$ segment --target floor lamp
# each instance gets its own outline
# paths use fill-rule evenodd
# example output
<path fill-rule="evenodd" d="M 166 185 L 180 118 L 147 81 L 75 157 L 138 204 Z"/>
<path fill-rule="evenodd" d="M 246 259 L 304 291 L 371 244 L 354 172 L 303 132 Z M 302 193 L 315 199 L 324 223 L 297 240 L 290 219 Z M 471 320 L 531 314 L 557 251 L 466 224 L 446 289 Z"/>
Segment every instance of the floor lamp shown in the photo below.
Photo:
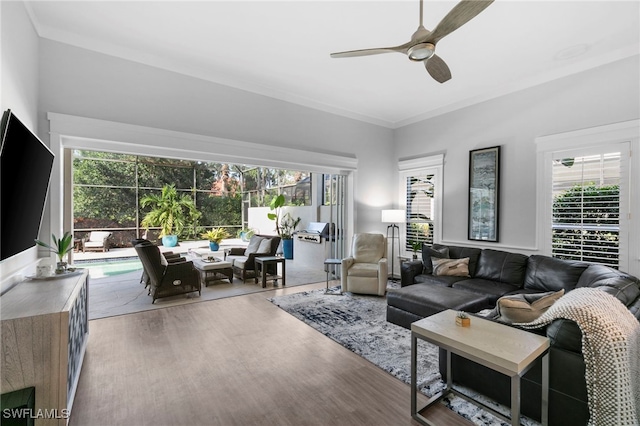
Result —
<path fill-rule="evenodd" d="M 391 274 L 390 281 L 397 281 L 394 275 L 395 255 L 395 249 L 396 229 L 398 232 L 398 254 L 400 254 L 400 233 L 398 223 L 406 223 L 406 214 L 405 210 L 393 209 L 389 210 L 382 210 L 382 222 L 391 224 L 387 226 L 387 241 L 389 238 L 389 232 L 391 229 Z"/>

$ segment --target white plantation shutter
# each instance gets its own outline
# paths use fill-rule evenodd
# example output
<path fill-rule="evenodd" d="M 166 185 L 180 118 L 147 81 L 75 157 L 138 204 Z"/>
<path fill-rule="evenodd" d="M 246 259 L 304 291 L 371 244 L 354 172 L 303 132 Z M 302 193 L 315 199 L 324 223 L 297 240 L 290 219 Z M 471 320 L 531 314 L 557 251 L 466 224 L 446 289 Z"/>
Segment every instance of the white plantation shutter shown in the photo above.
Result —
<path fill-rule="evenodd" d="M 433 244 L 434 220 L 434 209 L 433 209 L 435 186 L 434 184 L 435 174 L 414 174 L 405 178 L 406 188 L 405 196 L 406 198 L 406 213 L 407 217 L 406 228 L 406 236 L 407 250 L 412 250 L 411 243 L 415 241 L 422 243 Z"/>
<path fill-rule="evenodd" d="M 597 263 L 619 268 L 626 241 L 626 215 L 627 209 L 629 144 L 621 143 L 604 147 L 558 152 L 552 153 L 551 178 L 552 203 L 551 208 L 551 254 L 555 257 Z"/>
<path fill-rule="evenodd" d="M 399 205 L 406 210 L 406 223 L 404 245 L 404 254 L 407 255 L 413 251 L 412 242 L 431 244 L 440 242 L 442 233 L 441 203 L 442 193 L 442 176 L 444 161 L 444 155 L 436 155 L 419 159 L 403 161 L 399 162 L 400 180 L 399 192 L 400 196 Z"/>

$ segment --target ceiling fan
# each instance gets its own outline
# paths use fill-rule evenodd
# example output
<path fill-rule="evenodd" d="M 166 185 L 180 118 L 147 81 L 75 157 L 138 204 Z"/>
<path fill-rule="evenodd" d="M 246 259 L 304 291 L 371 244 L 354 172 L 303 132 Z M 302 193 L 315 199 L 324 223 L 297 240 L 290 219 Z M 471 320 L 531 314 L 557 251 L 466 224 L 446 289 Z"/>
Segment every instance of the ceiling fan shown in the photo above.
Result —
<path fill-rule="evenodd" d="M 363 56 L 395 52 L 403 53 L 411 60 L 424 63 L 427 71 L 436 81 L 443 83 L 451 79 L 451 72 L 445 62 L 435 54 L 436 44 L 444 37 L 462 26 L 480 13 L 495 0 L 462 0 L 452 8 L 449 12 L 437 25 L 433 31 L 427 30 L 423 25 L 423 0 L 420 0 L 420 23 L 418 28 L 413 34 L 410 41 L 399 46 L 367 49 L 330 53 L 332 58 Z"/>

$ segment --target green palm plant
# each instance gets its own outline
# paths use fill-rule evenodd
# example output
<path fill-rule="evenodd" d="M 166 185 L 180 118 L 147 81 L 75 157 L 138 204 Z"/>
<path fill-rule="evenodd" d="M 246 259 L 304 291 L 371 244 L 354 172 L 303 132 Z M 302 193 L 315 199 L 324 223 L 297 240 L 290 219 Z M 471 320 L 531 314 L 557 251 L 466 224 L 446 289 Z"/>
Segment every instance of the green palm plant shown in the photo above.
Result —
<path fill-rule="evenodd" d="M 52 235 L 53 245 L 48 244 L 40 240 L 35 240 L 36 244 L 46 248 L 57 256 L 59 260 L 59 262 L 63 262 L 64 256 L 73 249 L 73 239 L 72 235 L 67 231 L 59 240 L 53 233 Z"/>
<path fill-rule="evenodd" d="M 219 228 L 214 228 L 201 234 L 201 237 L 211 242 L 218 243 L 218 244 L 224 239 L 230 237 L 230 235 L 227 230 L 221 227 L 217 227 Z"/>
<path fill-rule="evenodd" d="M 179 195 L 177 190 L 174 185 L 165 185 L 162 190 L 160 195 L 149 194 L 144 197 L 140 200 L 141 206 L 145 208 L 152 205 L 152 210 L 147 213 L 142 221 L 142 226 L 148 230 L 150 227 L 159 226 L 161 229 L 160 237 L 172 235 L 179 235 L 186 226 L 194 222 L 199 218 L 200 214 L 197 210 L 192 198 L 188 194 Z"/>

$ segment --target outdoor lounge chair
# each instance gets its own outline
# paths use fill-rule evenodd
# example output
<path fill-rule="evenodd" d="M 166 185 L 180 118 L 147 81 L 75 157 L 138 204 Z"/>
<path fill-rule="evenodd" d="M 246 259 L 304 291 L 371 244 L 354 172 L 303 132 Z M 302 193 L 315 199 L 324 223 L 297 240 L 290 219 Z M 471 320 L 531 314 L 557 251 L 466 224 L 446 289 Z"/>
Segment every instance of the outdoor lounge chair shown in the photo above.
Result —
<path fill-rule="evenodd" d="M 176 262 L 181 261 L 187 260 L 179 255 L 181 254 L 170 252 L 172 251 L 168 251 L 161 254 L 164 256 L 168 263 Z M 146 239 L 135 239 L 131 241 L 132 246 L 134 247 L 139 244 L 154 245 L 152 242 Z M 149 278 L 144 268 L 140 279 L 140 283 L 144 284 L 146 289 L 149 285 Z"/>
<path fill-rule="evenodd" d="M 249 244 L 246 248 L 242 247 L 235 247 L 230 249 L 227 254 L 225 260 L 232 263 L 233 274 L 244 281 L 248 278 L 255 277 L 255 258 L 261 256 L 274 256 L 282 239 L 278 236 L 262 235 L 253 235 L 250 240 Z M 275 273 L 273 270 L 266 271 L 271 274 Z M 277 265 L 271 265 L 271 267 L 277 267 Z"/>
<path fill-rule="evenodd" d="M 91 251 L 102 251 L 104 252 L 109 251 L 109 238 L 111 237 L 112 233 L 108 231 L 91 231 L 87 237 L 82 240 L 82 252 Z"/>
<path fill-rule="evenodd" d="M 189 293 L 197 291 L 200 296 L 201 290 L 200 275 L 193 265 L 192 261 L 182 261 L 168 262 L 165 257 L 161 254 L 159 248 L 152 244 L 141 243 L 136 245 L 135 249 L 143 265 L 144 271 L 148 277 L 148 283 L 153 304 L 159 298 Z"/>

